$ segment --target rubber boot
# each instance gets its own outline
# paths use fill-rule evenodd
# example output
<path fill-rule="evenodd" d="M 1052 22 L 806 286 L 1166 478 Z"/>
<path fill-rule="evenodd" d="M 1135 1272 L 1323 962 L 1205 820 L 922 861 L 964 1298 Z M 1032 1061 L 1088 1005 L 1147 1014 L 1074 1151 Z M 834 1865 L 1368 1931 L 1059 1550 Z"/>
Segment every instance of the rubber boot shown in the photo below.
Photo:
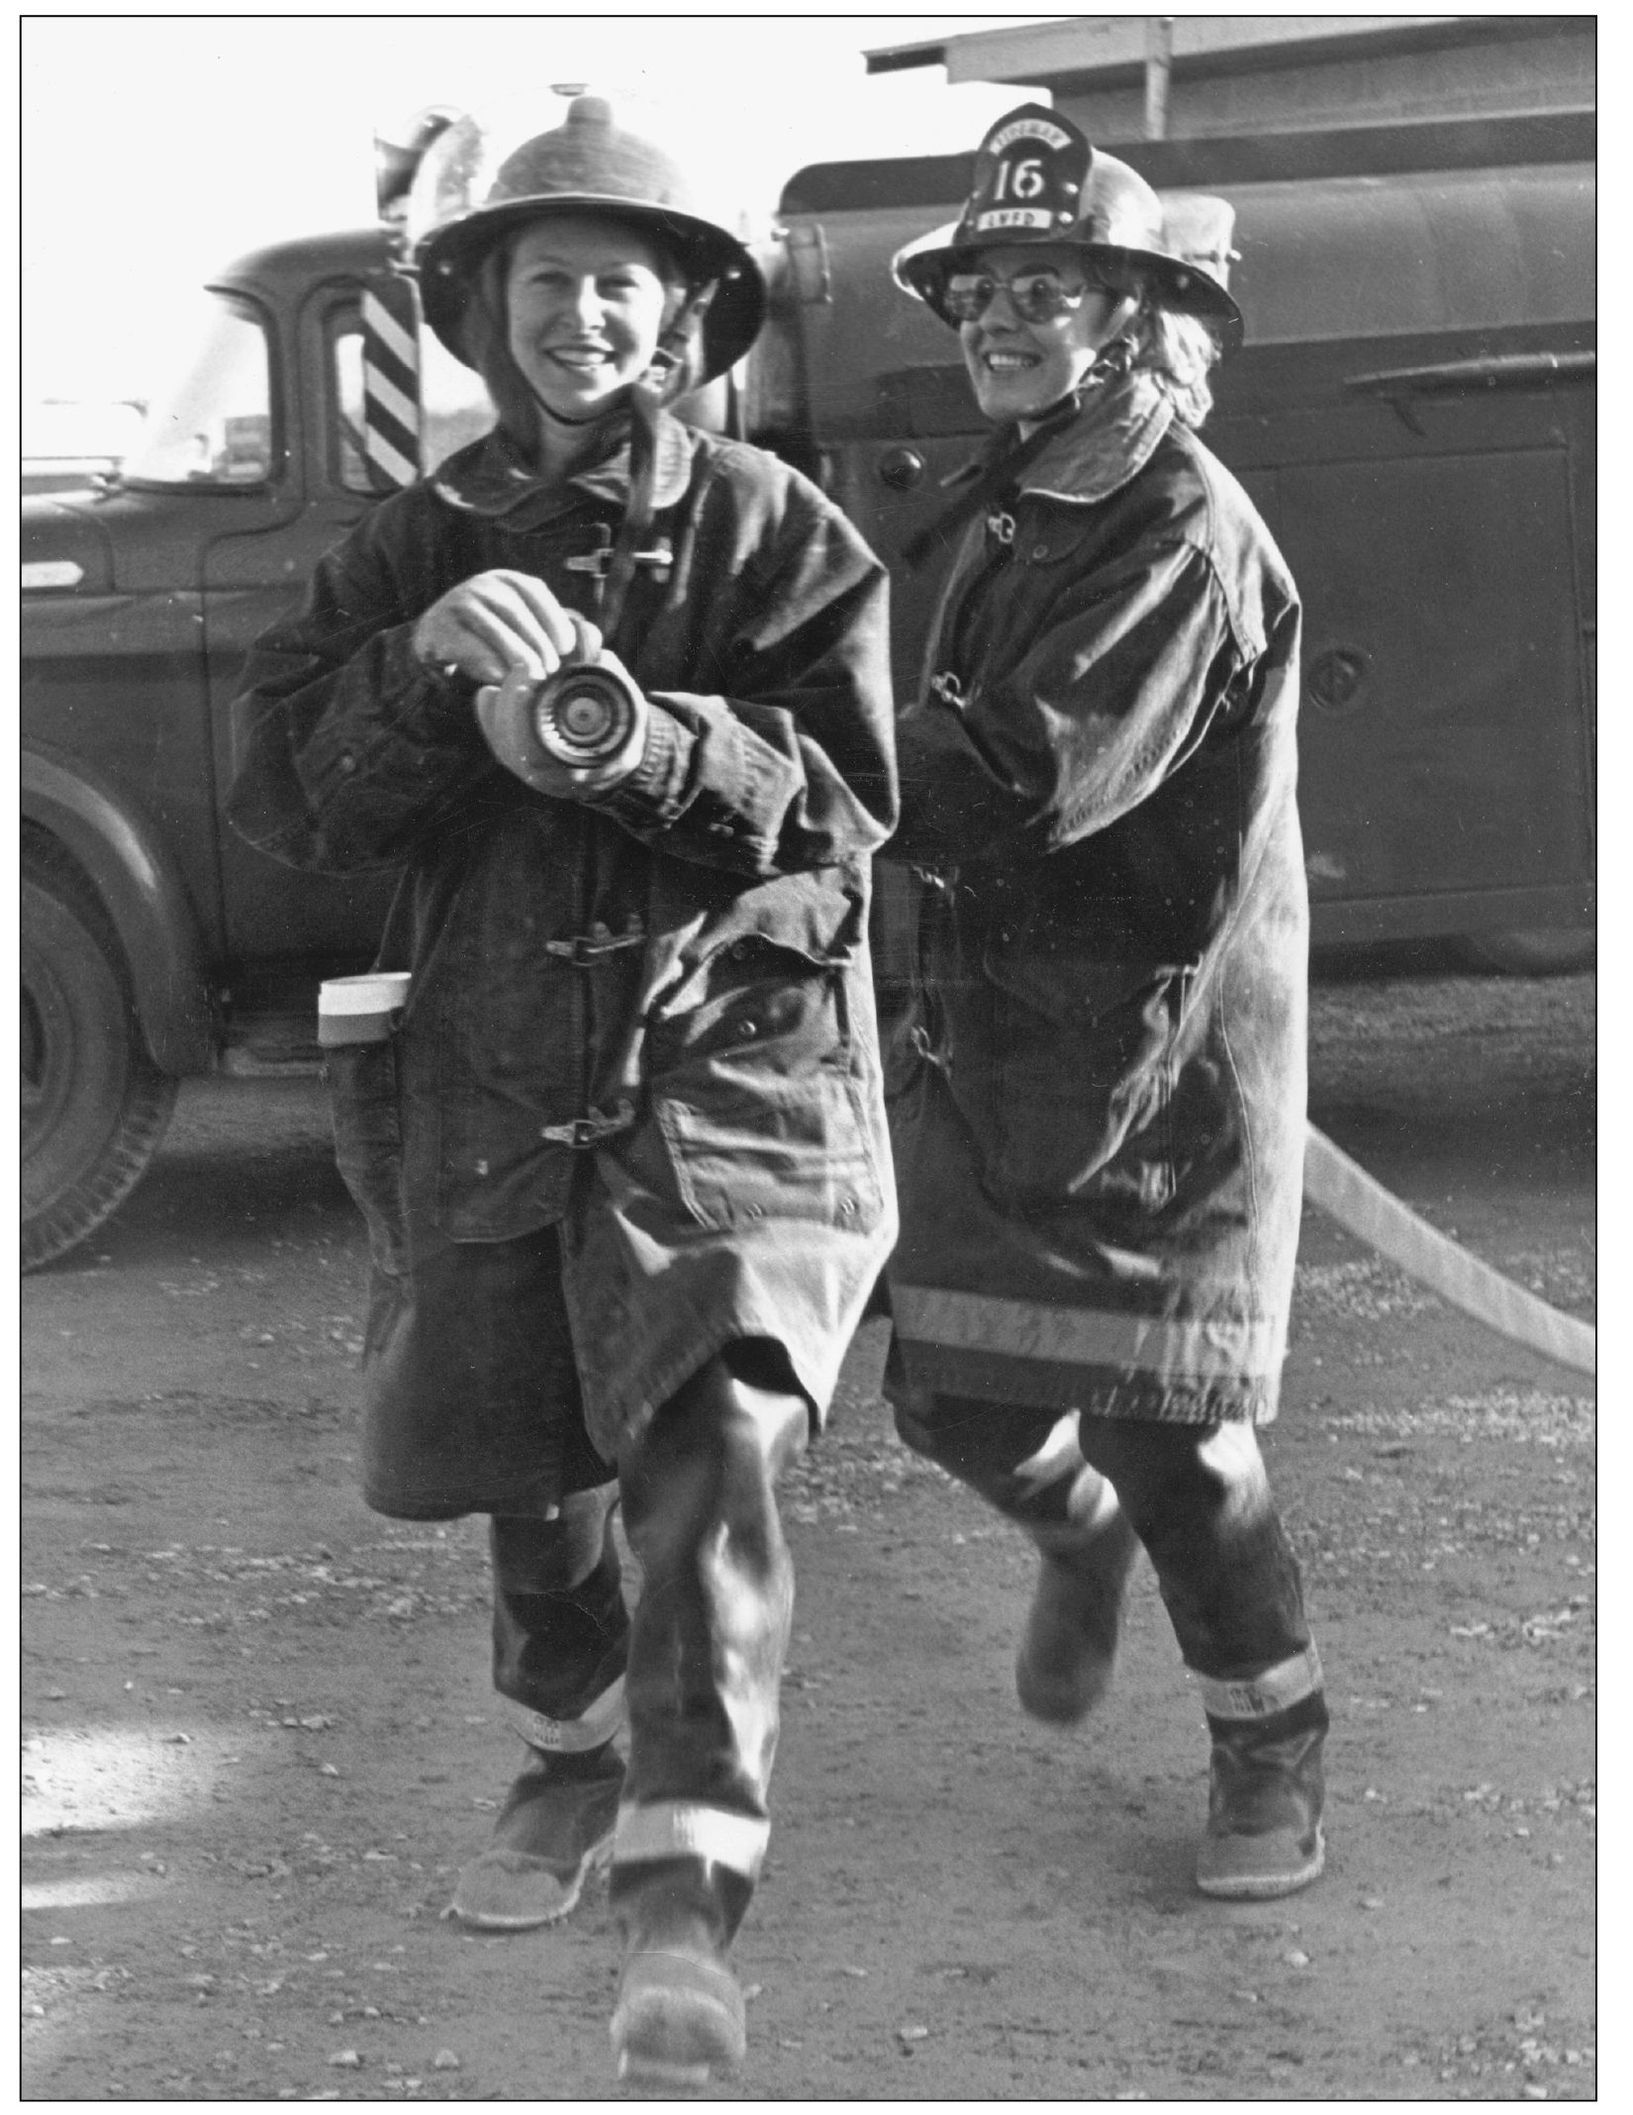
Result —
<path fill-rule="evenodd" d="M 620 1870 L 614 1881 L 614 1906 L 625 1935 L 625 1954 L 610 2032 L 618 2079 L 637 2088 L 658 2092 L 703 2088 L 713 2076 L 739 2065 L 747 2049 L 743 1992 L 725 1956 L 748 1899 L 751 1883 L 699 1860 L 677 1859 Z"/>
<path fill-rule="evenodd" d="M 1126 1515 L 1115 1504 L 1107 1517 L 1091 1530 L 1072 1525 L 1028 1528 L 1040 1551 L 1039 1574 L 1016 1659 L 1015 1680 L 1019 1702 L 1031 1717 L 1062 1727 L 1079 1723 L 1104 1696 L 1112 1676 L 1126 1591 L 1140 1546 Z"/>
<path fill-rule="evenodd" d="M 557 1922 L 574 1910 L 589 1874 L 609 1861 L 625 1773 L 624 1765 L 609 1742 L 600 1749 L 578 1754 L 548 1755 L 534 1749 L 506 1798 L 488 1848 L 461 1871 L 448 1913 L 472 1929 L 520 1932 Z"/>
<path fill-rule="evenodd" d="M 1317 1690 L 1286 1709 L 1261 1718 L 1234 1720 L 1207 1714 L 1211 1741 L 1209 1818 L 1196 1869 L 1196 1884 L 1203 1893 L 1222 1899 L 1261 1900 L 1293 1893 L 1315 1881 L 1323 1869 L 1325 1849 L 1322 1828 L 1324 1781 L 1322 1750 L 1329 1719 L 1323 1692 Z"/>
<path fill-rule="evenodd" d="M 620 2078 L 658 2088 L 694 2087 L 741 2060 L 744 2048 L 743 2000 L 725 1954 L 749 1903 L 769 1832 L 768 1789 L 778 1730 L 779 1683 L 792 1609 L 793 1574 L 773 1495 L 776 1475 L 806 1442 L 810 1416 L 779 1347 L 753 1339 L 727 1347 L 665 1405 L 619 1461 L 625 1530 L 646 1579 L 631 1629 L 624 1690 L 630 1733 L 630 1766 L 612 1865 L 611 1897 L 629 1943 L 610 2033 Z"/>

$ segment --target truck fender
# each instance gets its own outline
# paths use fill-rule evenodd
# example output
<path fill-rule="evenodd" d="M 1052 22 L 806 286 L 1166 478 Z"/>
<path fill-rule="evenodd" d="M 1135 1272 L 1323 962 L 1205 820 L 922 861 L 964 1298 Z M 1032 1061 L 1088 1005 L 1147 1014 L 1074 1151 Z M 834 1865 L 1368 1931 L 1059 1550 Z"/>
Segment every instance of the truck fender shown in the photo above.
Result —
<path fill-rule="evenodd" d="M 153 1062 L 164 1072 L 178 1076 L 209 1071 L 216 1042 L 198 923 L 174 863 L 148 823 L 117 788 L 93 770 L 43 745 L 24 749 L 21 761 L 22 817 L 56 839 L 84 872 L 113 926 L 128 965 L 139 1024 Z"/>

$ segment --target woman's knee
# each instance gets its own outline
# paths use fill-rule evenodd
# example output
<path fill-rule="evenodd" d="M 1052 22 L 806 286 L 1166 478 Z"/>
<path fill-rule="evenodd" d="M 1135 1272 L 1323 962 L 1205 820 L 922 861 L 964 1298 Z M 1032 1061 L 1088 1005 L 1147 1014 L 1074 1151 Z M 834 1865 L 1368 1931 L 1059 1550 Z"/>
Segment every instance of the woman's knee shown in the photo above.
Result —
<path fill-rule="evenodd" d="M 1058 1527 L 1085 1530 L 1099 1525 L 1116 1504 L 1105 1479 L 1085 1458 L 1077 1443 L 1077 1412 L 905 1391 L 897 1393 L 894 1408 L 897 1432 L 905 1444 L 963 1482 L 1006 1515 L 1029 1528 Z"/>
<path fill-rule="evenodd" d="M 716 1522 L 747 1524 L 775 1516 L 771 1490 L 779 1473 L 802 1452 L 809 1433 L 810 1404 L 802 1392 L 758 1385 L 733 1370 L 734 1362 L 723 1356 L 709 1360 L 656 1413 L 619 1463 L 626 1529 L 637 1548 L 652 1540 L 690 1542 Z M 761 1379 L 777 1378 L 776 1372 L 755 1367 Z"/>
<path fill-rule="evenodd" d="M 602 1562 L 608 1536 L 609 1514 L 618 1494 L 615 1482 L 565 1496 L 555 1517 L 496 1515 L 489 1522 L 490 1553 L 495 1576 L 510 1594 L 535 1595 L 570 1591 L 583 1583 Z"/>
<path fill-rule="evenodd" d="M 1200 1442 L 1196 1456 L 1203 1469 L 1217 1478 L 1223 1494 L 1221 1510 L 1226 1527 L 1245 1527 L 1259 1521 L 1273 1508 L 1269 1480 L 1254 1427 L 1246 1421 L 1232 1421 L 1209 1429 L 1207 1437 Z"/>
<path fill-rule="evenodd" d="M 718 1453 L 726 1474 L 770 1483 L 802 1453 L 810 1435 L 812 1406 L 799 1386 L 784 1348 L 770 1339 L 735 1340 L 697 1371 L 658 1416 L 673 1418 L 672 1431 L 691 1449 Z"/>
<path fill-rule="evenodd" d="M 1253 1426 L 1245 1421 L 1193 1425 L 1085 1417 L 1080 1422 L 1079 1443 L 1086 1459 L 1110 1481 L 1143 1540 L 1167 1523 L 1206 1520 L 1214 1531 L 1246 1528 L 1264 1519 L 1273 1508 L 1269 1482 Z"/>

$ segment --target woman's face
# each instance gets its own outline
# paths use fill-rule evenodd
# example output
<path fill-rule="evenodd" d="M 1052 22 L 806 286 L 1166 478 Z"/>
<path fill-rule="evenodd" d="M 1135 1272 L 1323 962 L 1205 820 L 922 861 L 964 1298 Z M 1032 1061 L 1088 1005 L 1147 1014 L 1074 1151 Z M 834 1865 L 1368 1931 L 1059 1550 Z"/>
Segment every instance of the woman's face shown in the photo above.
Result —
<path fill-rule="evenodd" d="M 993 422 L 1036 417 L 1075 389 L 1110 335 L 1109 326 L 1118 304 L 1115 296 L 1090 287 L 1075 307 L 1046 322 L 1029 322 L 1017 312 L 1008 287 L 1013 275 L 1051 268 L 1070 289 L 1084 287 L 1083 256 L 1066 245 L 995 245 L 958 262 L 957 276 L 978 275 L 996 282 L 990 303 L 976 320 L 960 323 L 959 334 L 965 362 L 980 409 Z"/>
<path fill-rule="evenodd" d="M 592 419 L 612 407 L 653 361 L 673 287 L 662 256 L 633 230 L 596 215 L 565 214 L 540 220 L 515 239 L 506 281 L 507 342 L 513 360 L 546 409 L 571 422 Z"/>

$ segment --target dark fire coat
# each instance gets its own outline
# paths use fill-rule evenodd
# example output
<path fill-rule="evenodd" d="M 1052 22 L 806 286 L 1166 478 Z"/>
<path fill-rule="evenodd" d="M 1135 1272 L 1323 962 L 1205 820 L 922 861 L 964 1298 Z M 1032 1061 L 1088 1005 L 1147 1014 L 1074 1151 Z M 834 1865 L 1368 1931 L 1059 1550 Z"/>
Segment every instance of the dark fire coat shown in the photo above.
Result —
<path fill-rule="evenodd" d="M 629 497 L 628 450 L 550 490 L 530 481 L 501 438 L 491 437 L 379 507 L 321 564 L 302 608 L 263 637 L 248 669 L 247 739 L 230 812 L 248 841 L 284 861 L 336 874 L 400 863 L 403 872 L 378 962 L 413 972 L 401 1032 L 336 1084 L 340 1160 L 371 1221 L 376 1328 L 390 1327 L 391 1298 L 452 1244 L 497 1243 L 555 1225 L 586 1428 L 604 1457 L 723 1342 L 744 1335 L 776 1338 L 820 1411 L 895 1227 L 866 939 L 869 862 L 895 823 L 895 788 L 882 569 L 838 510 L 804 479 L 760 450 L 694 432 L 665 415 L 660 425 L 655 518 L 614 645 L 654 705 L 646 754 L 631 779 L 593 803 L 546 798 L 496 764 L 477 729 L 470 683 L 425 671 L 410 646 L 416 618 L 449 587 L 491 567 L 534 573 L 568 606 L 593 614 L 596 573 Z M 460 1404 L 450 1400 L 439 1460 L 457 1458 Z M 462 1503 L 493 1505 L 475 1461 Z"/>
<path fill-rule="evenodd" d="M 1090 397 L 1083 411 L 1022 474 L 1020 492 L 967 531 L 933 633 L 922 695 L 897 727 L 903 820 L 885 857 L 920 869 L 915 1006 L 888 1068 L 903 1230 L 890 1278 L 900 1357 L 914 1386 L 1005 1401 L 1185 1421 L 1274 1416 L 1298 1233 L 1305 1110 L 1306 892 L 1294 788 L 1300 609 L 1286 566 L 1246 494 L 1138 374 Z"/>

